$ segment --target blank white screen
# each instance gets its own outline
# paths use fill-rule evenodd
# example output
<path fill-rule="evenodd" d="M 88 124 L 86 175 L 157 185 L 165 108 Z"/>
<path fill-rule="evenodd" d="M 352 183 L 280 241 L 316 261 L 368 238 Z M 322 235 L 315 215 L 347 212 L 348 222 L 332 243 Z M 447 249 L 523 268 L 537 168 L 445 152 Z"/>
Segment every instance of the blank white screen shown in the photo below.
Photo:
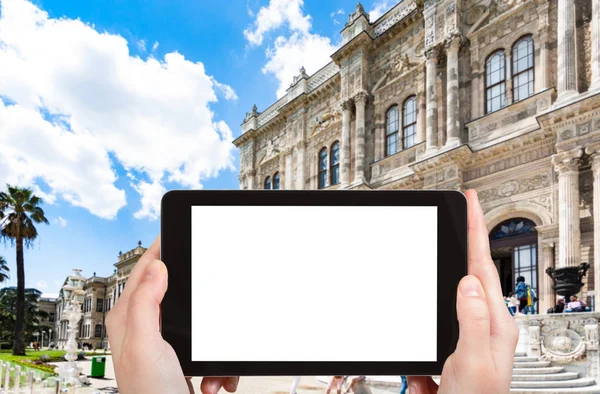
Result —
<path fill-rule="evenodd" d="M 355 207 L 193 206 L 192 211 L 192 361 L 357 361 L 374 362 L 437 361 L 437 207 Z"/>

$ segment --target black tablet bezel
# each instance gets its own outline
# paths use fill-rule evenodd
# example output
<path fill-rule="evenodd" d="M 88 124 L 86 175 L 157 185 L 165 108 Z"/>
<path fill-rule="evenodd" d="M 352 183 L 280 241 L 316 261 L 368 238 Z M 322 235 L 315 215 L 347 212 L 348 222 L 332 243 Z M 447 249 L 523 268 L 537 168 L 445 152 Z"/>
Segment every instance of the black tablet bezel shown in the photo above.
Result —
<path fill-rule="evenodd" d="M 179 358 L 185 376 L 242 376 L 347 375 L 441 375 L 444 362 L 455 349 L 458 336 L 458 325 L 456 313 L 456 293 L 458 283 L 467 272 L 467 203 L 464 194 L 454 191 L 257 191 L 172 191 L 163 196 L 161 211 L 161 257 L 169 271 L 169 286 L 163 301 L 161 311 L 161 328 L 163 337 L 172 346 Z M 191 361 L 191 319 L 192 315 L 191 294 L 191 207 L 200 205 L 217 206 L 227 205 L 241 206 L 437 206 L 438 212 L 437 343 L 437 362 L 201 362 Z M 408 319 L 411 313 L 399 305 L 398 313 L 405 313 Z M 380 316 L 380 323 L 375 317 L 372 324 L 385 324 L 385 318 Z M 425 289 L 434 283 L 423 277 Z M 445 256 L 453 256 L 455 261 L 448 263 Z M 243 227 L 248 224 L 240 223 L 235 225 Z M 410 337 L 398 339 L 411 341 Z"/>

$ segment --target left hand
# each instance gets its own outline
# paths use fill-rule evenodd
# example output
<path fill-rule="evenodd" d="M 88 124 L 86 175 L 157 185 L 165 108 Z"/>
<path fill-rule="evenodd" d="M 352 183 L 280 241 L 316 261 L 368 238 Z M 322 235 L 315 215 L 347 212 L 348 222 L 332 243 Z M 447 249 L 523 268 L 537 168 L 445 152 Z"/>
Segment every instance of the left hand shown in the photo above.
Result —
<path fill-rule="evenodd" d="M 184 375 L 177 357 L 172 347 L 162 338 L 159 327 L 160 305 L 168 286 L 168 276 L 166 266 L 159 260 L 160 252 L 160 237 L 158 237 L 136 264 L 128 280 L 124 291 L 112 310 L 107 315 L 106 323 L 118 387 L 121 394 L 140 394 L 195 393 L 191 383 Z M 222 387 L 229 392 L 236 392 L 239 377 L 207 377 L 202 380 L 200 389 L 202 394 L 217 394 Z"/>

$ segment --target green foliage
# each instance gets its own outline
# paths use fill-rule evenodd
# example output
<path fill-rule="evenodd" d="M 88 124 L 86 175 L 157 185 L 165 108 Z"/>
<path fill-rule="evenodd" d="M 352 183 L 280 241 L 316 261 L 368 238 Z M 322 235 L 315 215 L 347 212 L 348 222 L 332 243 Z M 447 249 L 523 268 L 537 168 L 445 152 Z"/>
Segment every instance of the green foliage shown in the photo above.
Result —
<path fill-rule="evenodd" d="M 16 364 L 35 369 L 45 372 L 52 375 L 56 375 L 55 370 L 56 366 L 39 362 L 34 362 L 27 360 L 19 360 L 15 361 L 12 361 Z"/>
<path fill-rule="evenodd" d="M 15 323 L 16 319 L 16 305 L 17 291 L 16 287 L 6 287 L 0 289 L 0 341 L 12 341 L 14 336 Z M 41 296 L 41 292 L 37 289 L 27 288 L 25 291 L 25 307 L 24 332 L 26 340 L 30 341 L 34 339 L 33 333 L 41 328 L 38 326 L 40 320 L 48 317 L 48 313 L 37 309 L 37 299 Z"/>
<path fill-rule="evenodd" d="M 2 256 L 0 256 L 0 283 L 4 282 L 5 281 L 10 278 L 9 273 L 8 275 L 9 269 L 6 259 Z"/>

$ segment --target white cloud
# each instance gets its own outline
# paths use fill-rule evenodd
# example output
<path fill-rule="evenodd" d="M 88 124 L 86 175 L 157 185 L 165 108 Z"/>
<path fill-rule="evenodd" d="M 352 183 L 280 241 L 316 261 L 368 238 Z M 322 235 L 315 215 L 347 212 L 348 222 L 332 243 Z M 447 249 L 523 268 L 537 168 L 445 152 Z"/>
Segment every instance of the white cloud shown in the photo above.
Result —
<path fill-rule="evenodd" d="M 133 185 L 141 196 L 142 208 L 135 217 L 156 219 L 161 198 L 158 193 L 165 190 L 164 182 L 178 182 L 182 187 L 201 188 L 203 181 L 226 169 L 233 169 L 232 134 L 227 125 L 217 119 L 210 107 L 221 96 L 229 100 L 238 99 L 233 89 L 208 75 L 202 63 L 189 61 L 179 52 L 168 53 L 161 59 L 150 57 L 145 60 L 130 55 L 127 41 L 120 36 L 96 31 L 93 27 L 78 20 L 49 18 L 47 13 L 26 0 L 2 0 L 0 6 L 0 140 L 0 185 L 7 183 L 33 186 L 50 204 L 61 198 L 102 218 L 112 219 L 126 203 L 125 192 L 114 185 L 118 176 L 113 167 L 116 160 L 127 172 L 134 171 L 144 176 L 144 181 Z"/>
<path fill-rule="evenodd" d="M 369 13 L 371 22 L 375 21 L 387 12 L 394 6 L 402 0 L 381 0 L 377 1 L 373 4 L 373 9 Z"/>
<path fill-rule="evenodd" d="M 41 296 L 43 298 L 50 298 L 55 299 L 59 297 L 59 294 L 57 293 L 42 293 Z"/>
<path fill-rule="evenodd" d="M 157 41 L 155 41 L 152 47 L 152 52 L 155 52 L 158 48 L 159 46 L 159 42 Z"/>
<path fill-rule="evenodd" d="M 270 0 L 268 7 L 261 7 L 256 17 L 253 27 L 244 30 L 244 35 L 249 42 L 254 45 L 261 45 L 265 34 L 280 27 L 286 23 L 290 30 L 304 33 L 308 33 L 311 27 L 310 16 L 305 16 L 302 10 L 303 4 L 303 0 Z"/>
<path fill-rule="evenodd" d="M 330 38 L 312 33 L 311 17 L 303 12 L 303 0 L 270 0 L 269 5 L 260 9 L 252 27 L 243 32 L 250 45 L 261 45 L 266 34 L 283 26 L 287 26 L 287 35 L 279 35 L 266 50 L 267 64 L 262 68 L 263 73 L 273 74 L 279 82 L 277 97 L 283 96 L 294 78 L 298 74 L 301 67 L 305 67 L 308 74 L 314 73 L 331 61 L 330 55 L 337 49 L 338 45 L 333 44 Z"/>
<path fill-rule="evenodd" d="M 40 280 L 36 282 L 36 287 L 38 290 L 42 290 L 48 287 L 47 283 L 43 280 Z"/>
<path fill-rule="evenodd" d="M 136 44 L 138 48 L 141 52 L 145 52 L 146 50 L 146 41 L 143 39 L 136 41 Z"/>
<path fill-rule="evenodd" d="M 64 227 L 63 228 L 67 226 L 67 220 L 63 219 L 65 218 L 59 217 L 58 216 L 57 220 L 56 220 L 60 227 Z"/>

